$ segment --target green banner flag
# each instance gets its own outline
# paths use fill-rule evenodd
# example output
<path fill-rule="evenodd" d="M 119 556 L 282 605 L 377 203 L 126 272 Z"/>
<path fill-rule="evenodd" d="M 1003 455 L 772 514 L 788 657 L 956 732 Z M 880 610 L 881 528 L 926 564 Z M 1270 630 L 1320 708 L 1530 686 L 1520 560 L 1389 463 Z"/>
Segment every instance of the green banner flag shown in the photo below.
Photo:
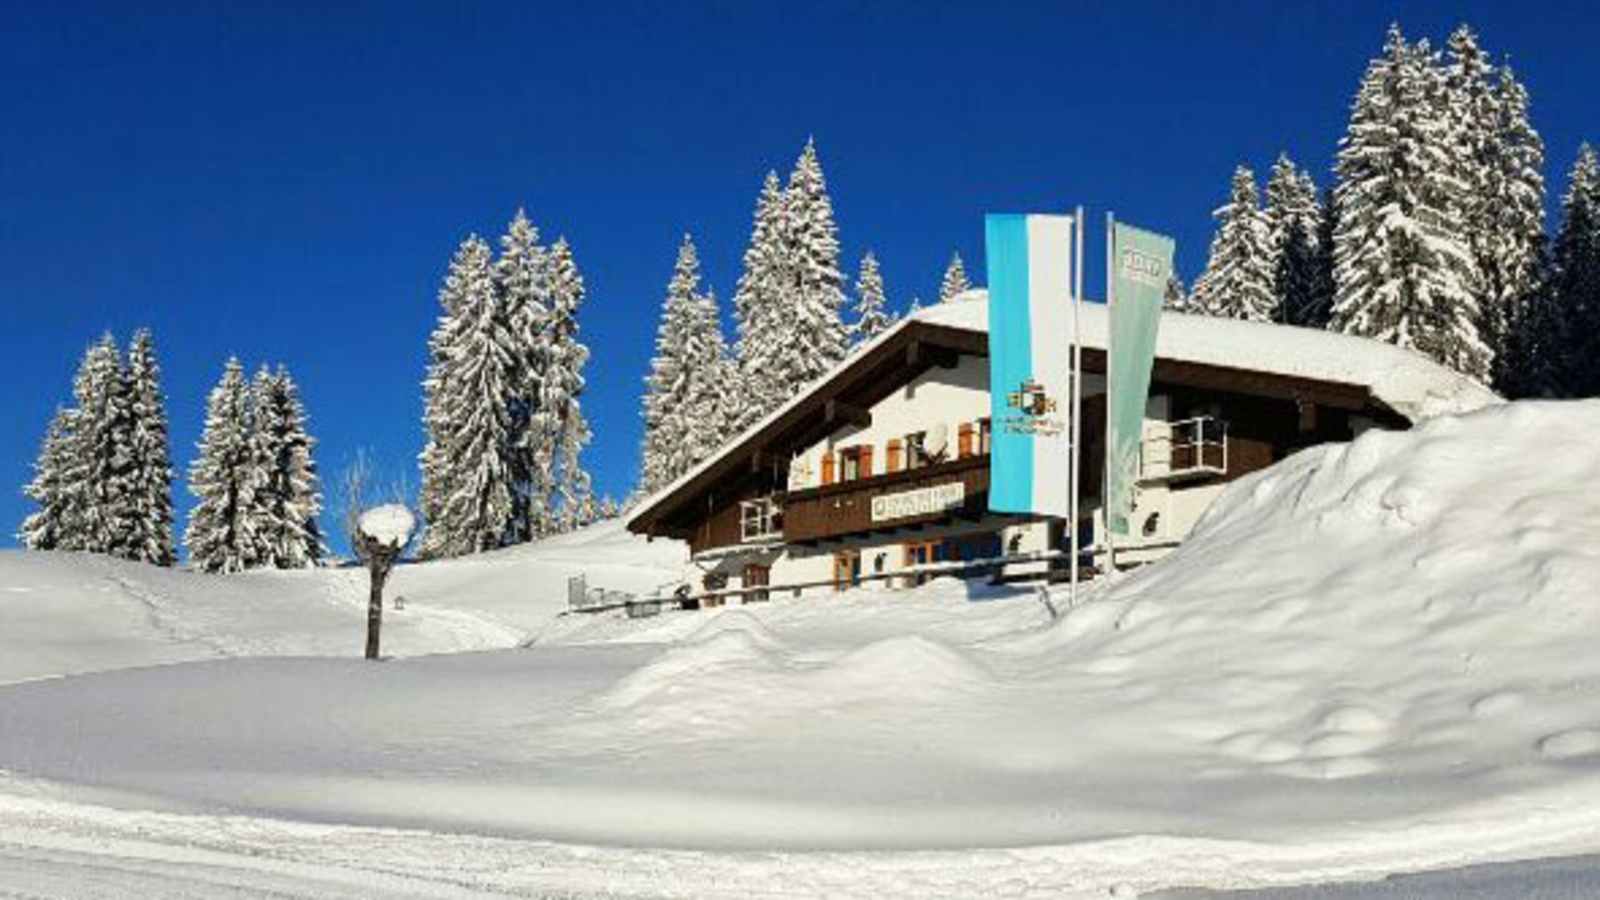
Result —
<path fill-rule="evenodd" d="M 1135 488 L 1140 468 L 1143 423 L 1151 378 L 1158 326 L 1166 287 L 1171 274 L 1175 245 L 1173 239 L 1115 222 L 1111 233 L 1112 285 L 1108 362 L 1108 388 L 1109 396 L 1105 510 L 1108 529 L 1116 535 L 1129 535 Z"/>

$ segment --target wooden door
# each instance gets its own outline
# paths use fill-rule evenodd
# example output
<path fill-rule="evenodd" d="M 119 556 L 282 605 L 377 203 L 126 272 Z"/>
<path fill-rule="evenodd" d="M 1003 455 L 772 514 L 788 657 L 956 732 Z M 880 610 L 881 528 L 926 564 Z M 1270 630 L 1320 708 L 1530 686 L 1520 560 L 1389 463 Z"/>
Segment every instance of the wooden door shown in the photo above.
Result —
<path fill-rule="evenodd" d="M 844 551 L 834 555 L 834 574 L 833 578 L 836 591 L 842 591 L 860 585 L 861 563 L 860 553 L 856 551 Z"/>

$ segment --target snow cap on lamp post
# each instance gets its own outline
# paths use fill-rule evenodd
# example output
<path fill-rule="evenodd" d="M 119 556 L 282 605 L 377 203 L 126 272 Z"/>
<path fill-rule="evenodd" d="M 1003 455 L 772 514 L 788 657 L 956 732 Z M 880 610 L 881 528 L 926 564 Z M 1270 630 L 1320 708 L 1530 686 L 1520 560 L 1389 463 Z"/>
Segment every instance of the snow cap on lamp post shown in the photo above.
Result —
<path fill-rule="evenodd" d="M 411 512 L 402 504 L 388 504 L 367 510 L 360 516 L 358 527 L 362 535 L 374 542 L 392 550 L 399 550 L 409 541 L 415 526 L 415 520 Z"/>

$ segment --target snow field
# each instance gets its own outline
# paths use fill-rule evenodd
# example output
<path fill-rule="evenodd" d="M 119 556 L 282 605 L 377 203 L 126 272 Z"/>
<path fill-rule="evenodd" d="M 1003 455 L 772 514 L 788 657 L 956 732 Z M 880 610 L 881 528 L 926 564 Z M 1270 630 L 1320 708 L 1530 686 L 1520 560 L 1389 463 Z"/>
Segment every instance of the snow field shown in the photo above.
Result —
<path fill-rule="evenodd" d="M 1600 659 L 1592 651 L 1600 561 L 1599 463 L 1582 438 L 1600 431 L 1600 403 L 1519 403 L 1307 451 L 1232 486 L 1173 557 L 1096 589 L 1058 620 L 1030 593 L 940 580 L 913 592 L 861 591 L 647 619 L 577 615 L 546 623 L 529 649 L 408 658 L 370 667 L 354 659 L 222 659 L 0 687 L 0 767 L 15 774 L 0 793 L 1 816 L 14 816 L 20 783 L 42 784 L 62 821 L 149 815 L 140 826 L 170 836 L 219 813 L 324 823 L 352 841 L 411 847 L 422 829 L 497 889 L 529 884 L 491 860 L 510 846 L 536 861 L 545 889 L 735 896 L 1102 896 L 1182 885 L 1238 887 L 1379 876 L 1390 871 L 1592 850 L 1600 825 Z M 588 534 L 538 552 L 402 568 L 408 599 L 534 632 L 533 604 L 506 596 L 533 567 L 550 577 L 588 557 L 621 568 L 620 535 Z"/>

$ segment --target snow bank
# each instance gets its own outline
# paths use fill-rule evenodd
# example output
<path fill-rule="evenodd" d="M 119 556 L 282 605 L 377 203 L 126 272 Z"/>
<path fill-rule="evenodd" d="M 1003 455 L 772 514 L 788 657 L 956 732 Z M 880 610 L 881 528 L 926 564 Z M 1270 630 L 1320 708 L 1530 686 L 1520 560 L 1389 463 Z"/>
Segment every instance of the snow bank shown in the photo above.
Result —
<path fill-rule="evenodd" d="M 224 576 L 161 568 L 85 554 L 0 551 L 0 682 L 218 657 L 278 655 L 349 656 L 362 652 L 368 591 L 364 569 L 257 571 Z M 649 544 L 612 521 L 535 544 L 452 561 L 398 566 L 392 573 L 387 594 L 407 599 L 403 609 L 385 610 L 384 649 L 400 656 L 516 646 L 534 637 L 567 607 L 566 578 L 586 573 L 592 585 L 644 593 L 676 577 L 687 552 L 681 543 L 662 539 Z"/>

